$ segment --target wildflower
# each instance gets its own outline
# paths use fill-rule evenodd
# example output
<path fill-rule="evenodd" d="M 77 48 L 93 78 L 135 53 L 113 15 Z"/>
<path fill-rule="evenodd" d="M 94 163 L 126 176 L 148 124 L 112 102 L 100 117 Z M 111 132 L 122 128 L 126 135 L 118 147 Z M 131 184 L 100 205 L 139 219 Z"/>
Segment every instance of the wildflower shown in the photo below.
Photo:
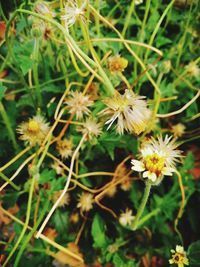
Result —
<path fill-rule="evenodd" d="M 116 56 L 109 57 L 108 60 L 108 64 L 109 70 L 113 73 L 120 73 L 124 71 L 124 70 L 128 65 L 128 61 L 124 58 L 119 55 L 114 55 Z"/>
<path fill-rule="evenodd" d="M 35 7 L 35 11 L 40 14 L 49 18 L 51 18 L 55 17 L 55 13 L 53 12 L 52 11 L 49 6 L 49 3 L 45 2 L 40 2 L 36 3 Z"/>
<path fill-rule="evenodd" d="M 184 133 L 186 128 L 182 123 L 178 123 L 178 124 L 172 126 L 172 131 L 175 137 L 181 137 Z"/>
<path fill-rule="evenodd" d="M 72 141 L 65 138 L 65 139 L 62 140 L 58 140 L 57 143 L 56 147 L 59 153 L 63 159 L 65 159 L 71 156 L 72 156 L 73 150 L 73 143 Z"/>
<path fill-rule="evenodd" d="M 132 215 L 132 210 L 129 210 L 128 207 L 124 213 L 121 213 L 119 220 L 120 224 L 124 226 L 131 225 L 135 217 L 135 216 Z"/>
<path fill-rule="evenodd" d="M 70 200 L 70 196 L 69 193 L 66 193 L 62 198 L 58 205 L 58 207 L 64 207 L 65 205 L 69 205 Z M 54 203 L 55 203 L 62 193 L 62 190 L 58 191 L 57 191 L 53 193 L 53 197 L 52 199 Z"/>
<path fill-rule="evenodd" d="M 68 94 L 70 94 L 70 97 L 69 98 L 65 100 L 65 104 L 66 104 L 68 108 L 70 113 L 73 114 L 73 113 L 75 114 L 77 119 L 82 119 L 84 114 L 88 115 L 90 112 L 91 111 L 87 108 L 93 104 L 93 102 L 88 95 L 84 95 L 80 92 L 76 91 L 72 91 Z"/>
<path fill-rule="evenodd" d="M 86 212 L 92 209 L 94 200 L 93 199 L 93 195 L 89 193 L 82 193 L 79 197 L 79 201 L 77 205 L 78 209 L 79 207 L 82 212 L 86 211 Z"/>
<path fill-rule="evenodd" d="M 186 68 L 188 74 L 192 76 L 193 77 L 197 77 L 195 78 L 199 77 L 200 73 L 200 69 L 194 62 L 190 62 L 185 68 Z"/>
<path fill-rule="evenodd" d="M 111 98 L 106 99 L 104 103 L 108 106 L 104 110 L 99 113 L 111 117 L 105 124 L 109 124 L 107 130 L 111 127 L 114 122 L 117 121 L 116 131 L 120 134 L 124 134 L 124 130 L 125 130 L 131 133 L 139 134 L 145 130 L 147 126 L 147 124 L 150 119 L 151 112 L 147 107 L 146 101 L 142 100 L 146 97 L 140 96 L 136 96 L 131 90 L 126 90 L 124 94 L 122 95 L 117 92 L 115 96 Z"/>
<path fill-rule="evenodd" d="M 86 120 L 80 128 L 79 126 L 77 130 L 83 133 L 83 134 L 87 134 L 88 139 L 90 140 L 94 137 L 98 137 L 102 132 L 101 128 L 101 124 L 96 122 L 96 120 L 90 118 Z"/>
<path fill-rule="evenodd" d="M 189 265 L 189 261 L 186 255 L 186 252 L 185 252 L 183 247 L 179 245 L 177 245 L 176 248 L 176 250 L 171 250 L 172 254 L 172 258 L 169 261 L 170 264 L 177 264 L 178 266 L 179 267 L 184 267 L 184 265 Z"/>
<path fill-rule="evenodd" d="M 76 0 L 68 0 L 66 4 L 65 3 L 64 13 L 61 17 L 61 18 L 64 22 L 67 29 L 71 26 L 79 19 L 84 23 L 85 23 L 85 9 L 88 1 L 87 0 L 83 1 L 82 5 L 79 7 Z"/>
<path fill-rule="evenodd" d="M 176 150 L 177 146 L 177 145 L 174 140 L 171 140 L 172 137 L 168 137 L 166 134 L 164 141 L 160 136 L 157 141 L 153 138 L 151 138 L 147 143 L 141 150 L 141 161 L 133 159 L 131 162 L 133 166 L 132 167 L 133 170 L 138 172 L 142 172 L 143 178 L 147 178 L 153 182 L 154 184 L 158 184 L 160 182 L 164 175 L 169 175 L 170 177 L 174 171 L 175 173 L 175 164 L 181 156 L 181 152 L 180 150 Z"/>
<path fill-rule="evenodd" d="M 21 133 L 20 139 L 25 141 L 31 145 L 31 146 L 35 146 L 36 144 L 40 145 L 43 141 L 47 135 L 49 131 L 49 127 L 44 118 L 40 115 L 36 115 L 27 122 L 22 122 L 20 126 L 17 129 L 17 131 L 20 135 Z"/>

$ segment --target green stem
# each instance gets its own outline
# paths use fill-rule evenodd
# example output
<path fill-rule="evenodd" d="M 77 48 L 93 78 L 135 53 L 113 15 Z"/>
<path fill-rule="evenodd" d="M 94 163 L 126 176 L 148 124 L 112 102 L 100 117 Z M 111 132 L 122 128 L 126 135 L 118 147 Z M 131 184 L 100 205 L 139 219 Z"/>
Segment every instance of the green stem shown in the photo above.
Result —
<path fill-rule="evenodd" d="M 14 185 L 16 184 L 11 181 L 10 180 L 6 175 L 1 172 L 0 173 L 0 177 L 5 181 L 11 185 L 15 190 L 19 191 L 20 189 L 20 187 L 16 185 Z"/>
<path fill-rule="evenodd" d="M 139 220 L 137 225 L 138 227 L 142 225 L 152 217 L 156 215 L 161 211 L 160 208 L 158 208 L 149 213 L 140 220 Z"/>
<path fill-rule="evenodd" d="M 160 28 L 161 24 L 163 21 L 165 17 L 168 13 L 168 12 L 173 5 L 175 0 L 172 0 L 169 4 L 164 11 L 157 24 L 150 38 L 150 40 L 148 44 L 151 45 L 152 45 L 154 40 L 157 33 Z M 145 59 L 144 62 L 146 62 L 149 54 L 149 50 L 147 50 L 145 55 Z"/>
<path fill-rule="evenodd" d="M 36 178 L 36 174 L 33 174 L 33 178 L 32 179 L 30 188 L 29 193 L 27 208 L 26 215 L 26 219 L 22 230 L 20 236 L 19 236 L 17 241 L 14 246 L 6 260 L 2 266 L 3 267 L 5 267 L 15 252 L 23 238 L 24 235 L 28 227 L 30 218 L 31 208 L 33 194 L 34 190 L 34 186 Z"/>
<path fill-rule="evenodd" d="M 125 37 L 126 32 L 129 25 L 132 14 L 134 10 L 135 4 L 135 0 L 132 0 L 130 8 L 128 5 L 128 13 L 125 20 L 124 26 L 122 32 L 122 36 Z"/>
<path fill-rule="evenodd" d="M 151 188 L 151 184 L 150 182 L 146 182 L 146 185 L 142 201 L 140 205 L 134 220 L 131 226 L 132 229 L 135 230 L 137 229 L 139 221 L 140 218 L 143 213 L 143 212 L 148 200 Z"/>
<path fill-rule="evenodd" d="M 70 46 L 73 51 L 76 51 L 77 55 L 81 57 L 82 58 L 82 62 L 87 64 L 88 63 L 92 65 L 90 66 L 97 68 L 102 76 L 103 80 L 104 78 L 104 83 L 107 89 L 107 94 L 109 95 L 113 95 L 115 91 L 114 87 L 101 67 L 100 64 L 96 64 L 98 63 L 94 61 L 82 51 L 70 35 L 68 31 L 59 23 L 58 22 L 47 17 L 41 15 L 34 12 L 22 9 L 17 9 L 13 14 L 7 25 L 7 30 L 8 28 L 17 14 L 18 12 L 28 14 L 37 17 L 46 21 L 50 23 L 56 27 L 62 32 L 65 37 L 67 41 L 68 46 Z M 6 40 L 8 36 L 8 31 L 6 31 Z"/>
<path fill-rule="evenodd" d="M 16 151 L 18 148 L 18 146 L 16 141 L 15 134 L 11 126 L 11 124 L 6 112 L 4 107 L 1 101 L 0 103 L 0 113 L 7 129 L 9 137 L 13 144 L 13 146 L 15 149 Z"/>
<path fill-rule="evenodd" d="M 16 259 L 14 263 L 13 267 L 17 267 L 19 264 L 22 254 L 30 240 L 36 231 L 38 227 L 42 221 L 45 214 L 48 209 L 49 203 L 47 200 L 45 203 L 45 205 L 36 223 L 32 229 L 26 237 L 23 242 L 23 244 L 22 244 L 20 249 L 16 257 Z"/>
<path fill-rule="evenodd" d="M 35 38 L 34 41 L 33 59 L 34 60 L 33 69 L 33 76 L 35 84 L 36 90 L 37 99 L 38 103 L 38 106 L 41 107 L 42 103 L 42 99 L 40 87 L 38 73 L 38 65 L 39 49 L 39 39 L 37 38 Z"/>

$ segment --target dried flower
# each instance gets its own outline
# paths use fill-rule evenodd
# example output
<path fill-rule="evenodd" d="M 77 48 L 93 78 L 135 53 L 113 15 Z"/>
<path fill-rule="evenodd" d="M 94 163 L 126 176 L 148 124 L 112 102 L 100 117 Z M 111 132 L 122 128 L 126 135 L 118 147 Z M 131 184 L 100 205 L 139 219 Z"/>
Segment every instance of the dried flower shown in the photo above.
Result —
<path fill-rule="evenodd" d="M 172 258 L 169 261 L 170 264 L 177 264 L 178 266 L 179 267 L 184 267 L 184 265 L 189 265 L 189 261 L 186 255 L 186 252 L 185 252 L 183 247 L 179 245 L 177 245 L 176 248 L 176 250 L 171 250 L 172 254 Z"/>
<path fill-rule="evenodd" d="M 49 18 L 53 18 L 55 15 L 55 13 L 50 9 L 49 4 L 48 2 L 40 1 L 42 2 L 37 2 L 35 6 L 35 11 L 40 14 Z"/>
<path fill-rule="evenodd" d="M 175 137 L 181 137 L 184 133 L 186 128 L 182 123 L 178 123 L 178 124 L 172 126 L 172 131 Z"/>
<path fill-rule="evenodd" d="M 169 175 L 170 177 L 174 171 L 175 173 L 175 164 L 181 156 L 181 152 L 180 150 L 176 150 L 177 146 L 177 145 L 174 140 L 171 140 L 172 136 L 170 137 L 169 138 L 166 134 L 164 141 L 160 136 L 157 141 L 152 137 L 147 143 L 141 150 L 141 161 L 133 159 L 131 162 L 133 166 L 132 167 L 133 170 L 138 172 L 142 172 L 143 178 L 147 178 L 157 185 L 160 182 L 164 175 Z"/>
<path fill-rule="evenodd" d="M 56 146 L 56 148 L 63 159 L 65 159 L 71 156 L 72 156 L 73 150 L 73 143 L 71 139 L 66 139 L 66 138 L 62 140 L 58 140 Z"/>
<path fill-rule="evenodd" d="M 100 112 L 101 115 L 105 115 L 111 117 L 105 124 L 109 124 L 107 131 L 117 119 L 117 123 L 116 130 L 118 134 L 124 134 L 124 130 L 125 130 L 131 133 L 139 134 L 145 130 L 150 119 L 151 111 L 147 108 L 147 104 L 145 100 L 142 100 L 146 97 L 140 96 L 136 96 L 131 90 L 126 90 L 124 94 L 122 95 L 117 92 L 115 96 L 111 98 L 106 99 L 104 103 L 108 106 L 104 110 Z"/>
<path fill-rule="evenodd" d="M 69 205 L 70 200 L 70 196 L 69 193 L 66 193 L 62 198 L 58 205 L 58 207 L 64 207 L 65 205 Z M 57 191 L 53 193 L 53 199 L 52 199 L 54 203 L 56 202 L 62 193 L 63 191 L 61 190 L 59 191 Z"/>
<path fill-rule="evenodd" d="M 76 0 L 68 0 L 66 4 L 65 3 L 64 13 L 61 17 L 61 18 L 64 22 L 67 29 L 71 26 L 78 20 L 80 19 L 84 24 L 85 22 L 85 9 L 88 2 L 87 0 L 83 1 L 82 5 L 79 7 Z"/>
<path fill-rule="evenodd" d="M 98 137 L 102 132 L 101 128 L 101 124 L 96 122 L 96 120 L 91 118 L 89 118 L 83 123 L 84 124 L 76 129 L 84 134 L 87 134 L 88 139 L 90 140 L 95 137 Z"/>
<path fill-rule="evenodd" d="M 113 73 L 120 73 L 124 71 L 124 70 L 128 65 L 128 60 L 127 60 L 119 55 L 114 55 L 116 56 L 109 57 L 108 60 L 108 64 L 109 70 Z"/>
<path fill-rule="evenodd" d="M 31 145 L 31 146 L 35 146 L 36 144 L 40 145 L 43 141 L 47 135 L 49 131 L 49 127 L 44 118 L 40 115 L 36 115 L 27 122 L 22 122 L 17 129 L 17 131 L 20 135 L 21 133 L 20 139 L 25 141 Z"/>
<path fill-rule="evenodd" d="M 198 78 L 200 75 L 200 68 L 195 64 L 197 63 L 191 62 L 185 67 L 186 69 L 188 74 L 192 76 L 193 77 L 194 77 Z"/>
<path fill-rule="evenodd" d="M 78 209 L 79 207 L 82 212 L 86 211 L 86 212 L 92 209 L 94 200 L 93 199 L 93 195 L 89 193 L 82 193 L 79 197 L 79 201 L 77 205 Z"/>
<path fill-rule="evenodd" d="M 71 114 L 75 114 L 77 119 L 82 119 L 84 114 L 88 115 L 90 112 L 91 111 L 87 108 L 93 104 L 93 102 L 94 101 L 90 100 L 90 96 L 86 95 L 83 95 L 83 93 L 76 91 L 72 91 L 68 94 L 70 95 L 68 99 L 65 100 L 65 104 L 66 104 L 68 109 Z"/>
<path fill-rule="evenodd" d="M 119 220 L 120 224 L 124 226 L 131 225 L 135 217 L 135 216 L 132 215 L 132 210 L 129 210 L 128 207 L 124 213 L 121 213 Z"/>

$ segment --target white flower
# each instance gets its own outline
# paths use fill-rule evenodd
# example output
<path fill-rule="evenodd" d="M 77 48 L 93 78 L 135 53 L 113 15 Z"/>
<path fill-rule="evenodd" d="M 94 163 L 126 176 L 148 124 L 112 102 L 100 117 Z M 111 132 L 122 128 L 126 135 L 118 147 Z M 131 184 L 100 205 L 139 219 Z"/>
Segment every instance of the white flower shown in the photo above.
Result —
<path fill-rule="evenodd" d="M 68 97 L 65 101 L 65 105 L 66 104 L 68 109 L 71 114 L 75 114 L 77 119 L 82 119 L 84 114 L 88 115 L 90 112 L 91 111 L 87 108 L 93 104 L 93 102 L 88 95 L 83 95 L 83 93 L 76 91 L 72 91 L 70 92 L 69 93 L 69 99 Z"/>
<path fill-rule="evenodd" d="M 61 18 L 65 23 L 65 25 L 67 29 L 71 26 L 79 19 L 83 21 L 85 24 L 85 9 L 88 2 L 87 0 L 85 1 L 83 1 L 82 5 L 79 7 L 76 0 L 68 0 L 66 4 L 65 5 L 64 11 L 64 15 L 61 16 Z"/>
<path fill-rule="evenodd" d="M 125 130 L 131 133 L 139 134 L 145 130 L 150 119 L 151 111 L 147 108 L 147 104 L 143 96 L 136 96 L 131 90 L 126 90 L 124 94 L 122 95 L 117 92 L 115 96 L 111 98 L 109 98 L 104 101 L 107 106 L 104 110 L 100 112 L 101 115 L 105 115 L 112 118 L 108 119 L 105 124 L 109 124 L 107 129 L 109 129 L 115 121 L 117 121 L 116 130 L 118 134 L 123 134 Z"/>
<path fill-rule="evenodd" d="M 35 11 L 40 14 L 45 16 L 51 18 L 55 16 L 55 13 L 51 10 L 48 2 L 41 1 L 41 2 L 36 3 L 35 7 Z"/>
<path fill-rule="evenodd" d="M 132 170 L 139 172 L 142 172 L 142 177 L 147 178 L 152 181 L 152 182 L 157 184 L 162 178 L 165 175 L 171 176 L 172 174 L 175 170 L 175 164 L 181 156 L 181 152 L 180 150 L 176 150 L 177 146 L 177 145 L 174 140 L 171 140 L 172 137 L 168 137 L 166 134 L 165 139 L 162 139 L 162 137 L 158 137 L 158 141 L 153 138 L 145 145 L 144 146 L 141 150 L 141 160 L 137 160 L 133 159 L 131 162 L 133 166 L 132 165 Z"/>
<path fill-rule="evenodd" d="M 123 213 L 121 213 L 119 220 L 120 224 L 124 226 L 131 225 L 135 217 L 135 216 L 132 215 L 132 210 L 126 209 L 127 210 Z"/>
<path fill-rule="evenodd" d="M 17 131 L 20 135 L 21 133 L 20 139 L 25 141 L 29 143 L 31 146 L 35 146 L 36 144 L 40 145 L 43 141 L 47 135 L 49 131 L 49 127 L 44 118 L 40 115 L 36 115 L 28 120 L 28 122 L 22 122 L 17 129 Z"/>
<path fill-rule="evenodd" d="M 86 211 L 86 212 L 92 209 L 94 200 L 93 199 L 93 195 L 89 193 L 82 193 L 79 197 L 79 203 L 78 201 L 77 207 L 81 209 L 82 212 Z"/>
<path fill-rule="evenodd" d="M 176 248 L 176 250 L 171 250 L 172 254 L 172 258 L 169 261 L 170 264 L 177 264 L 178 266 L 179 267 L 184 267 L 184 265 L 189 265 L 189 261 L 186 255 L 186 252 L 185 252 L 183 247 L 179 245 L 177 245 Z"/>
<path fill-rule="evenodd" d="M 191 62 L 186 66 L 185 67 L 186 69 L 188 74 L 194 77 L 198 78 L 200 75 L 200 68 L 195 64 L 197 63 Z"/>

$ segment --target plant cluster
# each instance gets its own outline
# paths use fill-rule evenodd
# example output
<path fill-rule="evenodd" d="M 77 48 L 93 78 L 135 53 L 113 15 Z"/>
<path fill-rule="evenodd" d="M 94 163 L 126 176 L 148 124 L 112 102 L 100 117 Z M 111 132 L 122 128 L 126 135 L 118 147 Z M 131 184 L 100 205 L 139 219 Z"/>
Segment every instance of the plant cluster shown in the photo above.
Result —
<path fill-rule="evenodd" d="M 199 13 L 199 2 L 194 0 L 188 1 L 173 0 L 169 1 L 145 0 L 120 1 L 88 0 L 58 0 L 50 1 L 17 0 L 0 3 L 0 19 L 0 124 L 1 128 L 0 171 L 0 266 L 58 266 L 129 267 L 200 266 L 200 231 L 198 219 L 200 166 L 198 161 L 200 153 L 198 145 L 200 128 L 198 126 L 200 114 L 198 104 L 200 94 L 198 86 L 200 80 L 198 27 Z"/>

